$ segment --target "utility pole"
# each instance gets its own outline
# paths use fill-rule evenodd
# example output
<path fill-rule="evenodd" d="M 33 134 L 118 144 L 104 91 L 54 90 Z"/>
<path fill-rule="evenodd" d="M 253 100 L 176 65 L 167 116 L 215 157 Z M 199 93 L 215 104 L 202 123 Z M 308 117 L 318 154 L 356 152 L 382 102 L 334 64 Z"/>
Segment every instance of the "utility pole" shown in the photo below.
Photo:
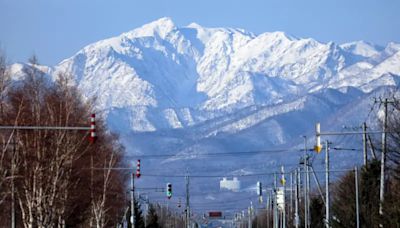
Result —
<path fill-rule="evenodd" d="M 305 175 L 304 178 L 304 206 L 305 212 L 304 210 L 305 216 L 304 222 L 305 224 L 305 228 L 308 228 L 309 226 L 309 203 L 308 196 L 309 180 L 308 163 L 307 144 L 307 138 L 306 136 L 302 136 L 304 137 L 304 161 L 303 159 Z"/>
<path fill-rule="evenodd" d="M 185 178 L 186 182 L 186 220 L 185 218 L 186 222 L 186 227 L 189 228 L 190 228 L 190 205 L 189 198 L 190 200 L 189 193 L 189 178 L 188 171 Z"/>
<path fill-rule="evenodd" d="M 250 203 L 250 207 L 248 209 L 248 228 L 252 228 L 252 214 L 253 206 L 251 201 Z"/>
<path fill-rule="evenodd" d="M 134 189 L 135 191 L 134 184 L 134 179 L 135 173 L 136 172 L 132 171 L 131 178 L 131 218 L 130 216 L 131 226 L 133 228 L 135 228 L 135 220 L 134 203 Z"/>
<path fill-rule="evenodd" d="M 267 227 L 268 228 L 270 227 L 269 219 L 270 209 L 270 194 L 269 192 L 267 198 L 266 202 L 267 214 L 266 212 Z"/>
<path fill-rule="evenodd" d="M 278 214 L 277 205 L 278 207 L 277 202 L 277 175 L 278 174 L 274 173 L 274 194 L 273 211 L 273 218 L 274 216 L 273 220 L 274 228 L 278 228 Z"/>
<path fill-rule="evenodd" d="M 295 172 L 295 182 L 296 186 L 295 191 L 295 216 L 294 218 L 295 228 L 298 228 L 299 226 L 299 215 L 298 211 L 299 201 L 299 176 L 298 169 L 296 169 Z"/>
<path fill-rule="evenodd" d="M 384 104 L 384 110 L 383 131 L 371 131 L 365 133 L 372 134 L 382 134 L 382 144 L 381 167 L 380 188 L 379 197 L 380 195 L 379 212 L 380 216 L 382 217 L 384 213 L 383 210 L 384 195 L 385 187 L 385 160 L 387 152 L 387 136 L 386 138 L 387 132 L 387 107 L 389 103 L 393 103 L 396 101 L 390 101 L 387 98 L 383 101 L 379 101 Z M 320 144 L 320 136 L 325 135 L 344 135 L 361 134 L 358 132 L 326 132 L 320 133 L 320 123 L 316 123 L 316 144 L 315 148 L 318 153 L 322 147 Z M 329 197 L 326 197 L 326 207 L 327 215 L 329 216 Z M 329 157 L 328 153 L 329 149 L 327 148 L 326 158 L 327 162 L 327 168 L 329 168 Z M 327 174 L 326 176 L 327 180 L 328 180 L 326 184 L 328 189 L 329 181 L 329 170 L 327 170 Z M 383 227 L 383 224 L 379 224 L 379 227 Z M 329 196 L 329 192 L 327 190 L 326 194 Z M 329 221 L 329 217 L 327 217 L 327 221 Z M 364 132 L 360 133 L 364 135 Z M 327 144 L 328 147 L 328 141 Z M 329 226 L 329 224 L 326 225 Z"/>
<path fill-rule="evenodd" d="M 363 154 L 364 166 L 367 167 L 368 158 L 367 153 L 367 126 L 365 121 L 362 126 L 363 132 Z"/>
<path fill-rule="evenodd" d="M 384 197 L 385 187 L 385 163 L 387 151 L 387 117 L 388 119 L 387 113 L 388 103 L 394 103 L 394 101 L 389 101 L 387 98 L 383 101 L 380 102 L 384 104 L 384 118 L 383 123 L 382 142 L 382 146 L 381 163 L 381 167 L 380 188 L 380 196 L 379 213 L 381 217 L 384 215 L 383 208 Z M 383 227 L 383 226 L 382 222 L 381 224 L 380 222 L 379 227 Z"/>
<path fill-rule="evenodd" d="M 242 214 L 242 227 L 244 228 L 248 226 L 248 221 L 246 219 L 245 209 L 244 211 L 243 209 Z"/>
<path fill-rule="evenodd" d="M 285 195 L 286 191 L 286 182 L 284 174 L 285 174 L 284 166 L 281 167 L 282 178 L 281 183 L 283 187 L 283 200 L 282 217 L 282 227 L 285 228 L 286 228 L 286 199 Z"/>
<path fill-rule="evenodd" d="M 251 228 L 251 210 L 249 205 L 248 210 L 248 228 Z"/>
<path fill-rule="evenodd" d="M 289 216 L 290 218 L 293 214 L 293 172 L 290 172 L 290 211 L 289 209 L 290 216 Z"/>
<path fill-rule="evenodd" d="M 15 186 L 14 181 L 15 169 L 15 165 L 16 147 L 16 143 L 14 137 L 13 138 L 13 153 L 11 159 L 11 228 L 15 228 L 16 227 L 15 218 Z"/>
<path fill-rule="evenodd" d="M 358 190 L 359 192 L 358 185 L 358 170 L 356 166 L 354 167 L 355 175 L 355 183 L 356 199 L 356 227 L 359 228 L 360 228 L 360 220 L 359 216 L 360 218 L 359 211 L 359 194 Z"/>
<path fill-rule="evenodd" d="M 90 200 L 92 201 L 90 201 L 92 209 L 91 208 L 92 218 L 90 219 L 89 226 L 92 227 L 93 227 L 94 207 L 93 209 L 94 195 L 94 179 L 93 181 L 94 175 L 94 168 L 93 153 L 91 149 L 90 154 L 90 164 L 91 168 L 90 173 L 90 198 L 91 196 Z"/>
<path fill-rule="evenodd" d="M 147 221 L 148 223 L 147 219 L 148 215 L 147 217 L 149 210 L 149 203 L 148 196 L 146 193 L 145 198 L 146 207 L 145 208 L 146 212 L 144 217 L 145 227 L 147 226 Z M 167 204 L 167 209 L 168 207 L 168 202 Z"/>
<path fill-rule="evenodd" d="M 326 228 L 329 228 L 330 226 L 330 204 L 329 187 L 329 150 L 329 143 L 327 139 L 326 142 L 326 147 L 325 145 L 326 153 L 325 159 L 326 169 L 326 200 L 325 198 L 326 204 L 326 217 L 325 215 Z"/>

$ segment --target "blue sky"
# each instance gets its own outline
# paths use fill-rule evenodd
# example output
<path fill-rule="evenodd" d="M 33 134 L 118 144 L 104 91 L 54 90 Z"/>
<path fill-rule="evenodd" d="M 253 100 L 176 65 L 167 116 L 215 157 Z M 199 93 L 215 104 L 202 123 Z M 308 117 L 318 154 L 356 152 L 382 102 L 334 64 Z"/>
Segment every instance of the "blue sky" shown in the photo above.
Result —
<path fill-rule="evenodd" d="M 310 37 L 323 42 L 333 41 L 339 43 L 359 40 L 363 40 L 382 45 L 391 41 L 400 42 L 400 1 L 396 0 L 241 0 L 101 0 L 0 0 L 0 46 L 8 56 L 10 62 L 18 62 L 25 61 L 33 54 L 37 55 L 41 63 L 48 65 L 53 65 L 72 55 L 86 45 L 96 41 L 117 35 L 162 17 L 170 17 L 177 26 L 184 26 L 194 22 L 207 27 L 230 27 L 241 28 L 259 34 L 263 32 L 280 31 L 299 37 Z"/>

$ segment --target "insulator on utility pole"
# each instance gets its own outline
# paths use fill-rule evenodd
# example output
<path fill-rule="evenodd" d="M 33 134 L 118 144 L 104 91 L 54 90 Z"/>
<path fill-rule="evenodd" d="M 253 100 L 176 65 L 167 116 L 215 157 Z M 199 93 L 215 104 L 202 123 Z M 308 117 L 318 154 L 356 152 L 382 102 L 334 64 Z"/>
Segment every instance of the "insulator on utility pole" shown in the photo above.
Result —
<path fill-rule="evenodd" d="M 90 143 L 94 143 L 95 142 L 97 138 L 96 133 L 95 116 L 94 112 L 92 115 L 91 113 L 90 124 L 90 134 L 89 139 Z"/>
<path fill-rule="evenodd" d="M 136 173 L 136 177 L 139 178 L 140 178 L 141 174 L 140 169 L 140 164 L 141 160 L 139 159 L 137 160 Z"/>

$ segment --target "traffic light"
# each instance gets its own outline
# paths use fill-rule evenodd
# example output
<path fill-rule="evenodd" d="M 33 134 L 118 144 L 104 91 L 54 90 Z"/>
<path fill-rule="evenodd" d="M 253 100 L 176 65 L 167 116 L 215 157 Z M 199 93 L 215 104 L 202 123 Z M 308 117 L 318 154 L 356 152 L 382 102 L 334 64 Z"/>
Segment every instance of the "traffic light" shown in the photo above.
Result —
<path fill-rule="evenodd" d="M 140 159 L 137 160 L 136 173 L 136 177 L 139 178 L 140 178 L 141 175 L 140 170 Z"/>
<path fill-rule="evenodd" d="M 257 194 L 258 196 L 262 196 L 262 184 L 259 180 L 257 183 Z"/>
<path fill-rule="evenodd" d="M 167 183 L 167 188 L 166 186 L 167 190 L 166 188 L 166 194 L 169 200 L 172 196 L 172 184 L 171 183 Z"/>
<path fill-rule="evenodd" d="M 316 145 L 314 146 L 314 150 L 318 153 L 320 153 L 322 149 L 321 141 L 320 136 L 321 132 L 320 131 L 320 123 L 316 123 L 315 129 L 316 133 Z"/>
<path fill-rule="evenodd" d="M 96 140 L 97 139 L 96 132 L 95 118 L 95 114 L 93 114 L 95 113 L 91 114 L 90 123 L 90 134 L 89 139 L 90 143 L 92 143 L 93 144 Z"/>

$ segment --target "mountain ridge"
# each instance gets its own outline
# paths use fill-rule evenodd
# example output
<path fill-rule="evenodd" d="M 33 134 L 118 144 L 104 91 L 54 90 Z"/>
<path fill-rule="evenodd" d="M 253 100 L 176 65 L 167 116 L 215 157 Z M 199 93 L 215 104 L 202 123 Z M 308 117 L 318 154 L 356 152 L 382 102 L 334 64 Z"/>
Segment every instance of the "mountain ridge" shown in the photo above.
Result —
<path fill-rule="evenodd" d="M 236 112 L 249 107 L 266 107 L 290 103 L 293 99 L 329 89 L 344 91 L 350 86 L 368 93 L 382 86 L 398 86 L 400 71 L 400 44 L 390 43 L 384 48 L 364 41 L 336 44 L 332 42 L 322 43 L 310 38 L 300 38 L 281 32 L 267 32 L 257 35 L 242 29 L 226 28 L 208 28 L 192 23 L 184 27 L 177 27 L 170 18 L 162 18 L 140 27 L 113 37 L 87 45 L 71 57 L 64 60 L 54 67 L 46 68 L 46 73 L 55 77 L 60 72 L 66 72 L 74 76 L 74 82 L 87 98 L 97 97 L 96 106 L 113 125 L 121 127 L 121 132 L 143 132 L 187 128 L 225 116 L 234 116 Z M 14 66 L 16 74 L 20 74 L 21 66 Z M 122 119 L 128 123 L 119 123 Z M 247 129 L 245 125 L 238 129 Z"/>
<path fill-rule="evenodd" d="M 253 189 L 257 181 L 262 181 L 265 187 L 273 183 L 272 173 L 278 172 L 283 165 L 288 172 L 298 167 L 304 153 L 304 147 L 312 148 L 314 141 L 314 123 L 321 122 L 321 132 L 344 131 L 343 125 L 357 127 L 366 121 L 370 130 L 378 130 L 379 108 L 372 102 L 373 98 L 393 95 L 400 86 L 400 44 L 390 43 L 383 47 L 362 41 L 339 44 L 332 42 L 323 43 L 310 38 L 300 38 L 281 32 L 269 32 L 257 34 L 234 28 L 208 28 L 192 23 L 184 27 L 177 27 L 170 18 L 162 18 L 143 26 L 110 38 L 87 45 L 74 55 L 53 66 L 36 66 L 52 79 L 56 79 L 59 72 L 73 76 L 71 83 L 76 85 L 86 99 L 96 98 L 95 109 L 98 115 L 104 118 L 110 131 L 119 134 L 121 142 L 126 149 L 126 165 L 140 158 L 143 177 L 134 182 L 139 186 L 152 188 L 166 182 L 173 184 L 176 196 L 184 195 L 184 178 L 172 178 L 185 172 L 202 177 L 212 174 L 212 178 L 191 178 L 191 202 L 212 202 L 216 199 L 231 199 L 244 193 L 219 192 L 219 177 L 237 176 L 241 182 L 242 190 Z M 324 136 L 322 140 L 330 140 L 334 147 L 351 148 L 351 150 L 331 151 L 331 169 L 352 169 L 363 162 L 361 136 Z M 309 152 L 311 162 L 316 171 L 323 170 L 324 154 Z M 23 78 L 23 67 L 32 67 L 28 64 L 14 64 L 10 66 L 14 81 Z M 149 198 L 159 199 L 160 192 L 147 192 Z M 316 172 L 319 179 L 324 172 Z M 247 206 L 248 201 L 237 204 Z M 332 174 L 334 179 L 342 174 Z"/>

